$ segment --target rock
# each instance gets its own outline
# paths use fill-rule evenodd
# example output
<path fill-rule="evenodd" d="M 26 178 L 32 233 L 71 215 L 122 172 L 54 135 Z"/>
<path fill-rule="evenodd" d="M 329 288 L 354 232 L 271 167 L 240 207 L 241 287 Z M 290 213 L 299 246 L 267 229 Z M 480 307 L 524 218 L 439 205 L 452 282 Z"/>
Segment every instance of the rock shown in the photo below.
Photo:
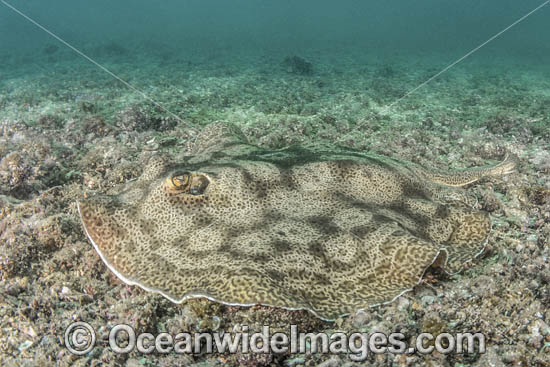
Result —
<path fill-rule="evenodd" d="M 478 362 L 478 366 L 481 367 L 506 367 L 497 353 L 497 349 L 496 345 L 491 347 L 487 348 L 486 353 L 482 355 Z"/>
<path fill-rule="evenodd" d="M 134 358 L 131 358 L 126 361 L 126 366 L 129 367 L 141 367 L 143 366 L 138 359 Z"/>
<path fill-rule="evenodd" d="M 397 309 L 401 312 L 407 312 L 409 308 L 410 304 L 410 302 L 408 298 L 402 296 L 398 299 L 397 303 L 398 301 Z"/>
<path fill-rule="evenodd" d="M 433 304 L 435 301 L 435 296 L 427 295 L 425 297 L 424 295 L 421 299 L 422 304 L 425 306 Z"/>
<path fill-rule="evenodd" d="M 541 171 L 546 170 L 550 170 L 550 152 L 546 150 L 537 150 L 533 156 L 529 160 L 536 168 L 537 170 Z"/>
<path fill-rule="evenodd" d="M 289 359 L 285 361 L 285 366 L 290 367 L 294 367 L 303 364 L 305 361 L 305 359 L 301 357 L 297 357 L 295 358 Z"/>
<path fill-rule="evenodd" d="M 293 56 L 285 58 L 284 63 L 290 73 L 302 75 L 309 75 L 313 73 L 313 66 L 311 62 L 309 62 L 302 58 L 297 56 Z"/>
<path fill-rule="evenodd" d="M 541 348 L 544 342 L 545 336 L 550 336 L 550 327 L 541 319 L 537 319 L 528 326 L 529 334 L 527 341 L 528 345 L 537 349 Z"/>
<path fill-rule="evenodd" d="M 361 328 L 365 327 L 368 323 L 368 322 L 372 320 L 372 314 L 368 313 L 363 310 L 358 310 L 353 317 L 352 322 L 353 327 L 356 328 Z"/>

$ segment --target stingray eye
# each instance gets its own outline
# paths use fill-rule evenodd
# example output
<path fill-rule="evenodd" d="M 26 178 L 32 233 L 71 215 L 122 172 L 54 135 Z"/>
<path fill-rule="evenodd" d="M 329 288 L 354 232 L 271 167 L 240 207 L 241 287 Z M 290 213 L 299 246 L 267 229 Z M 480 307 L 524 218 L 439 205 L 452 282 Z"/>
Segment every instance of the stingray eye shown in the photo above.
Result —
<path fill-rule="evenodd" d="M 209 179 L 204 176 L 200 175 L 195 175 L 192 180 L 192 183 L 189 192 L 193 195 L 202 195 L 207 187 L 209 183 Z"/>
<path fill-rule="evenodd" d="M 186 171 L 187 172 L 177 172 L 172 176 L 171 180 L 174 187 L 178 190 L 185 190 L 189 187 L 191 180 L 191 173 Z"/>

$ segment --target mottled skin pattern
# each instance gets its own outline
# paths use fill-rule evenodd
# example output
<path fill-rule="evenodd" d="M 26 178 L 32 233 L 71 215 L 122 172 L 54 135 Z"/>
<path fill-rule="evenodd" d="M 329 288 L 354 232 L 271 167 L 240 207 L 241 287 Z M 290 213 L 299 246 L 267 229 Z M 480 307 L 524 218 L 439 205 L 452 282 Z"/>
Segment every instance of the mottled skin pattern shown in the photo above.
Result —
<path fill-rule="evenodd" d="M 292 309 L 306 309 L 327 320 L 376 304 L 390 301 L 419 282 L 427 267 L 437 260 L 453 273 L 483 250 L 490 228 L 488 214 L 471 209 L 462 190 L 441 185 L 460 186 L 486 176 L 506 174 L 512 171 L 514 164 L 506 161 L 492 168 L 468 170 L 452 174 L 433 173 L 408 163 L 354 151 L 337 151 L 327 152 L 292 148 L 276 151 L 266 151 L 247 144 L 226 124 L 214 124 L 209 126 L 189 149 L 189 154 L 180 165 L 172 165 L 160 157 L 153 157 L 139 179 L 127 184 L 128 189 L 116 196 L 102 196 L 79 202 L 79 209 L 86 232 L 107 266 L 124 281 L 160 293 L 176 303 L 194 297 L 206 297 L 226 304 L 241 305 L 261 304 Z"/>

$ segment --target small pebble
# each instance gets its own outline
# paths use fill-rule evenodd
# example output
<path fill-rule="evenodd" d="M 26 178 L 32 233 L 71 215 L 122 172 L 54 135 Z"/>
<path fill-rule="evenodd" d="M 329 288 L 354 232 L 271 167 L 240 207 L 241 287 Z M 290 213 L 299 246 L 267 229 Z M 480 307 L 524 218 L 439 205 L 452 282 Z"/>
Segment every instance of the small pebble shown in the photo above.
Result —
<path fill-rule="evenodd" d="M 339 358 L 335 357 L 332 358 L 317 365 L 317 367 L 337 367 L 341 365 L 341 361 Z"/>
<path fill-rule="evenodd" d="M 131 358 L 127 360 L 125 365 L 128 367 L 143 367 L 143 363 L 142 365 L 139 360 L 135 358 Z"/>
<path fill-rule="evenodd" d="M 26 340 L 26 341 L 22 343 L 18 346 L 18 350 L 21 352 L 27 349 L 33 345 L 32 341 L 28 340 Z"/>
<path fill-rule="evenodd" d="M 543 344 L 545 336 L 550 335 L 550 327 L 541 319 L 537 319 L 531 323 L 528 328 L 529 332 L 529 336 L 527 340 L 527 344 L 537 349 L 541 348 Z"/>
<path fill-rule="evenodd" d="M 301 357 L 296 357 L 298 358 L 295 358 L 285 361 L 285 365 L 289 367 L 296 367 L 299 365 L 304 363 L 305 361 L 305 359 Z"/>
<path fill-rule="evenodd" d="M 398 303 L 397 308 L 400 312 L 407 312 L 409 308 L 410 304 L 410 300 L 407 298 L 402 296 L 398 299 Z"/>
<path fill-rule="evenodd" d="M 368 313 L 363 310 L 358 310 L 353 317 L 352 322 L 353 327 L 357 328 L 361 328 L 366 326 L 367 323 L 371 320 L 372 320 L 371 314 Z"/>
<path fill-rule="evenodd" d="M 426 295 L 421 298 L 421 302 L 426 306 L 426 305 L 430 305 L 434 303 L 435 302 L 435 298 L 434 296 Z"/>
<path fill-rule="evenodd" d="M 495 346 L 487 348 L 487 349 L 485 354 L 482 354 L 481 358 L 479 360 L 477 365 L 481 367 L 505 367 L 505 366 L 498 354 Z"/>

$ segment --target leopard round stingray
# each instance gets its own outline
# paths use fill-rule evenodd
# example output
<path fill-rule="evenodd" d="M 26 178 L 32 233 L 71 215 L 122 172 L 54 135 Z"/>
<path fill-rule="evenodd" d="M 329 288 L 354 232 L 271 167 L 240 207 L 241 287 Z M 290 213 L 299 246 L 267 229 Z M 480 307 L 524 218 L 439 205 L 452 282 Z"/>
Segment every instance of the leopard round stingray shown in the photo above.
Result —
<path fill-rule="evenodd" d="M 458 186 L 484 177 L 509 173 L 514 167 L 510 164 L 446 174 L 423 169 L 410 163 L 350 150 L 325 151 L 295 147 L 276 151 L 267 151 L 250 145 L 231 134 L 226 125 L 216 124 L 207 129 L 205 142 L 195 141 L 192 152 L 178 164 L 172 164 L 162 157 L 153 157 L 141 177 L 128 185 L 119 195 L 95 197 L 78 202 L 81 218 L 87 234 L 107 266 L 124 281 L 161 294 L 176 303 L 195 297 L 205 297 L 225 304 L 238 305 L 260 304 L 289 309 L 305 309 L 324 319 L 330 320 L 366 307 L 390 301 L 417 284 L 426 269 L 438 258 L 453 273 L 483 250 L 490 228 L 488 214 L 470 208 L 463 190 L 443 185 Z"/>

